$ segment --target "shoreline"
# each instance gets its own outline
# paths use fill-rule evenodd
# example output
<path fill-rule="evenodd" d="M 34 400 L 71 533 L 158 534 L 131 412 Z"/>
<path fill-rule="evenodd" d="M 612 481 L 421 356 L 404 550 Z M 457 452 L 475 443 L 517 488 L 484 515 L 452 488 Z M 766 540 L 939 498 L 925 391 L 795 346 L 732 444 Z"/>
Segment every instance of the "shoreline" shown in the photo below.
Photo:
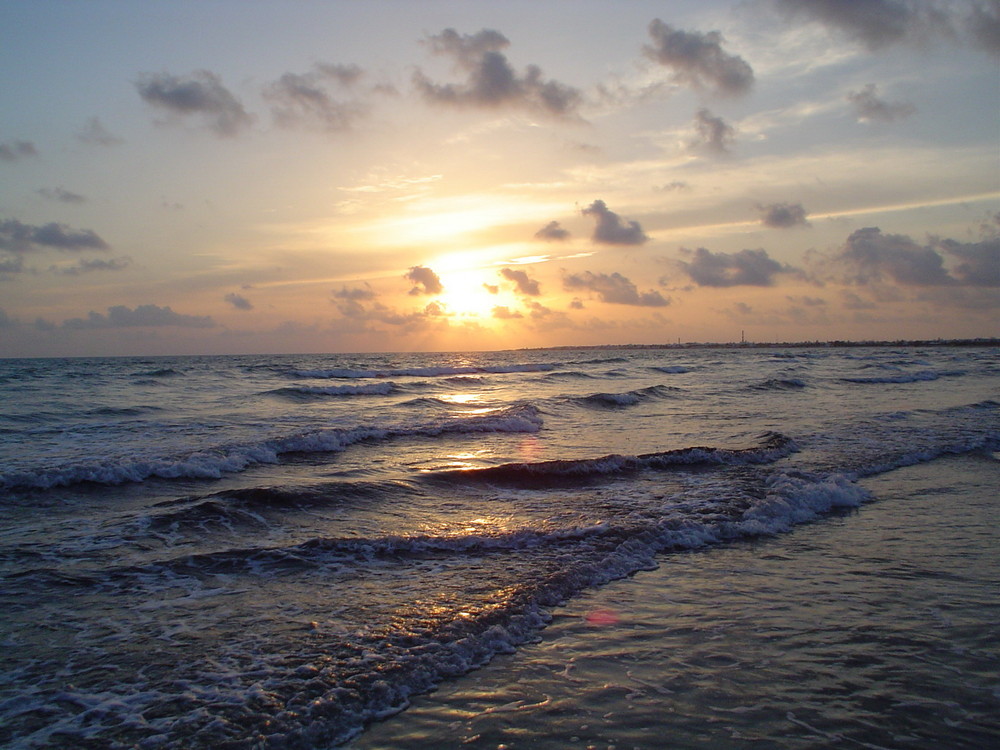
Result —
<path fill-rule="evenodd" d="M 402 713 L 372 725 L 345 746 L 353 750 L 454 747 L 559 750 L 565 747 L 635 749 L 670 748 L 825 747 L 835 744 L 869 747 L 986 747 L 1000 740 L 1000 694 L 991 678 L 1000 658 L 992 646 L 997 633 L 993 611 L 999 605 L 990 583 L 999 570 L 989 545 L 998 511 L 990 492 L 1000 470 L 996 454 L 946 457 L 862 480 L 874 498 L 855 511 L 837 512 L 783 534 L 659 557 L 659 567 L 584 593 L 552 611 L 552 620 L 536 641 L 413 700 Z M 941 523 L 942 497 L 964 522 Z"/>

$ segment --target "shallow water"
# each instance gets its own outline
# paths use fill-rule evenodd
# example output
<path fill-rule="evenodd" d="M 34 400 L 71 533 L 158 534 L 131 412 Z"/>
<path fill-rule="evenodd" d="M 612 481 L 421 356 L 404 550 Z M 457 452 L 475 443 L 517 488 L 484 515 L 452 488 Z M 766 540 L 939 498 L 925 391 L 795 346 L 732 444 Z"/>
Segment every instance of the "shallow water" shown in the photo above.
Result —
<path fill-rule="evenodd" d="M 864 480 L 874 502 L 775 538 L 662 557 L 659 568 L 581 595 L 559 610 L 539 641 L 417 701 L 407 712 L 376 727 L 349 746 L 356 749 L 469 747 L 480 748 L 745 748 L 749 747 L 986 748 L 1000 744 L 1000 500 L 1000 458 L 992 455 L 942 459 Z"/>
<path fill-rule="evenodd" d="M 951 456 L 981 456 L 1000 449 L 1000 351 L 986 347 L 553 351 L 462 354 L 8 360 L 0 362 L 0 577 L 0 744 L 12 747 L 317 748 L 349 741 L 374 722 L 398 712 L 419 695 L 537 639 L 544 627 L 600 586 L 645 570 L 685 565 L 795 528 L 787 539 L 809 540 L 824 525 L 801 525 L 854 508 L 868 514 L 872 482 L 900 475 L 899 466 L 939 466 Z M 771 595 L 766 575 L 742 578 L 748 600 Z M 947 492 L 938 497 L 941 532 L 963 519 L 949 514 Z M 690 611 L 711 616 L 712 599 L 692 594 Z M 798 560 L 775 561 L 782 574 L 795 575 Z"/>

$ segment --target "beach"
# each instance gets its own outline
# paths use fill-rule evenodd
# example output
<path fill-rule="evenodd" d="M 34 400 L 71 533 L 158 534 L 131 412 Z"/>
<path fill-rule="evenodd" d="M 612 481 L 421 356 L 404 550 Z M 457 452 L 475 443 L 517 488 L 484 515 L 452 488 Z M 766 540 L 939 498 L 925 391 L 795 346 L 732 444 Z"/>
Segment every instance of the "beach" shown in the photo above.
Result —
<path fill-rule="evenodd" d="M 527 747 L 652 748 L 843 747 L 984 748 L 1000 740 L 1000 669 L 997 534 L 1000 512 L 996 499 L 1000 461 L 995 455 L 955 458 L 900 469 L 864 482 L 874 498 L 860 510 L 841 513 L 779 537 L 661 558 L 659 567 L 581 596 L 554 612 L 553 621 L 536 642 L 418 700 L 406 713 L 375 726 L 351 748 Z"/>

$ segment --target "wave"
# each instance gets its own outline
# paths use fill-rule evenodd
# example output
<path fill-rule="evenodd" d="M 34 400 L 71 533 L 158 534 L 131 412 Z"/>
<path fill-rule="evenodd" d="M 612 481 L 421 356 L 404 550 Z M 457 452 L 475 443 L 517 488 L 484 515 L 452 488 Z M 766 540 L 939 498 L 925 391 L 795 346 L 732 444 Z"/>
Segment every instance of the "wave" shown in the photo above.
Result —
<path fill-rule="evenodd" d="M 576 360 L 566 363 L 569 365 L 606 364 L 607 363 L 626 363 L 631 361 L 623 357 L 608 357 L 606 358 L 600 358 L 581 360 Z"/>
<path fill-rule="evenodd" d="M 291 386 L 265 391 L 265 395 L 279 396 L 298 400 L 313 397 L 374 395 L 389 395 L 398 389 L 397 385 L 392 381 L 354 386 L 350 385 L 336 386 Z"/>
<path fill-rule="evenodd" d="M 163 666 L 164 677 L 131 693 L 130 700 L 107 700 L 100 711 L 85 713 L 86 727 L 69 720 L 62 727 L 67 733 L 102 738 L 115 733 L 133 716 L 143 716 L 142 729 L 160 742 L 186 738 L 192 746 L 250 746 L 267 731 L 286 747 L 329 747 L 350 740 L 367 722 L 402 709 L 411 697 L 533 639 L 550 618 L 547 611 L 585 589 L 655 567 L 661 553 L 699 549 L 737 539 L 779 533 L 840 508 L 856 507 L 870 498 L 863 489 L 840 476 L 814 476 L 778 473 L 760 480 L 757 494 L 728 516 L 676 512 L 640 521 L 606 522 L 552 529 L 525 528 L 494 534 L 356 538 L 319 538 L 288 546 L 235 549 L 172 558 L 153 563 L 92 571 L 33 569 L 9 579 L 21 589 L 47 584 L 55 590 L 97 588 L 104 596 L 121 590 L 170 591 L 171 596 L 147 596 L 140 607 L 149 610 L 242 591 L 266 578 L 312 573 L 326 579 L 337 570 L 353 577 L 362 565 L 384 569 L 385 562 L 435 560 L 435 566 L 509 553 L 509 565 L 518 569 L 517 581 L 487 598 L 393 610 L 391 626 L 376 620 L 350 634 L 313 623 L 307 638 L 293 631 L 294 640 L 250 644 L 239 637 L 216 646 L 223 658 L 269 647 L 282 658 L 234 661 L 247 667 L 233 674 L 267 686 L 267 702 L 246 699 L 246 680 L 216 681 L 207 691 L 181 667 Z M 165 715 L 148 707 L 179 706 Z M 59 686 L 62 701 L 75 688 Z M 143 732 L 122 745 L 140 745 Z M 532 565 L 539 555 L 548 565 Z"/>
<path fill-rule="evenodd" d="M 691 372 L 693 368 L 677 365 L 673 366 L 650 366 L 650 369 L 658 372 L 670 374 L 681 374 Z"/>
<path fill-rule="evenodd" d="M 84 412 L 84 416 L 139 416 L 145 414 L 164 411 L 162 407 L 147 405 L 144 406 L 124 407 L 112 407 L 108 406 L 95 408 Z"/>
<path fill-rule="evenodd" d="M 396 482 L 340 481 L 293 487 L 256 487 L 233 489 L 205 495 L 195 495 L 154 504 L 150 513 L 140 519 L 139 524 L 154 532 L 174 531 L 192 527 L 200 530 L 215 526 L 231 529 L 236 526 L 253 525 L 269 525 L 265 516 L 274 513 L 326 507 L 361 501 L 370 503 L 408 492 L 406 485 Z"/>
<path fill-rule="evenodd" d="M 0 489 L 41 489 L 85 483 L 112 485 L 143 481 L 151 478 L 174 479 L 220 479 L 224 474 L 240 472 L 254 465 L 278 463 L 283 455 L 339 452 L 356 443 L 420 436 L 433 437 L 448 434 L 491 433 L 535 433 L 543 426 L 538 408 L 528 403 L 473 416 L 446 418 L 413 427 L 382 427 L 366 426 L 349 429 L 331 429 L 314 431 L 265 441 L 255 444 L 231 446 L 199 451 L 179 457 L 123 460 L 12 472 L 0 473 Z"/>
<path fill-rule="evenodd" d="M 599 379 L 601 376 L 581 371 L 568 370 L 551 372 L 540 378 L 547 381 L 558 380 L 591 379 Z"/>
<path fill-rule="evenodd" d="M 675 395 L 680 390 L 662 385 L 657 385 L 622 393 L 595 393 L 587 396 L 573 397 L 569 400 L 585 406 L 600 408 L 618 408 L 633 405 L 654 399 L 665 399 Z"/>
<path fill-rule="evenodd" d="M 185 374 L 172 368 L 161 368 L 153 370 L 134 373 L 134 377 L 151 378 L 165 378 L 170 377 L 181 376 Z"/>
<path fill-rule="evenodd" d="M 596 477 L 699 465 L 742 465 L 770 463 L 798 451 L 793 439 L 779 433 L 766 433 L 761 436 L 761 445 L 751 448 L 728 449 L 715 447 L 691 447 L 638 455 L 613 454 L 591 459 L 567 459 L 538 462 L 512 463 L 489 467 L 432 472 L 427 475 L 431 480 L 483 483 L 530 488 L 561 486 L 568 480 L 587 480 Z"/>
<path fill-rule="evenodd" d="M 786 378 L 771 378 L 747 387 L 751 390 L 799 390 L 807 387 L 807 383 L 799 378 L 784 377 Z"/>
<path fill-rule="evenodd" d="M 891 376 L 861 377 L 845 377 L 840 379 L 844 382 L 859 384 L 899 384 L 938 380 L 943 377 L 958 377 L 966 375 L 965 371 L 958 370 L 950 371 L 940 371 L 926 370 L 913 373 L 907 373 Z"/>
<path fill-rule="evenodd" d="M 446 377 L 445 382 L 456 385 L 465 385 L 478 386 L 486 382 L 486 379 L 474 376 L 454 376 L 452 377 Z"/>
<path fill-rule="evenodd" d="M 294 370 L 290 373 L 295 377 L 310 378 L 361 378 L 365 379 L 391 377 L 438 377 L 462 375 L 491 374 L 503 374 L 527 372 L 546 372 L 554 369 L 556 365 L 544 363 L 527 363 L 502 366 L 450 366 L 372 370 L 345 369 L 343 368 L 304 370 Z"/>

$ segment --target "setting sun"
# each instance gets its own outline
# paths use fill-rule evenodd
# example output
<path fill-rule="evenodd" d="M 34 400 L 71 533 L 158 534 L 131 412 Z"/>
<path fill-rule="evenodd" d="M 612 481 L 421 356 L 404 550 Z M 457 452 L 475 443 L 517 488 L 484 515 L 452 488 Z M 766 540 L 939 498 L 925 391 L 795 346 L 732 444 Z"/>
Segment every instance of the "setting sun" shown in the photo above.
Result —
<path fill-rule="evenodd" d="M 497 303 L 499 297 L 506 296 L 501 290 L 493 294 L 486 286 L 491 285 L 496 288 L 495 274 L 479 269 L 456 271 L 439 273 L 444 289 L 438 299 L 446 306 L 449 312 L 456 315 L 476 317 L 488 320 L 491 316 L 492 309 Z"/>

